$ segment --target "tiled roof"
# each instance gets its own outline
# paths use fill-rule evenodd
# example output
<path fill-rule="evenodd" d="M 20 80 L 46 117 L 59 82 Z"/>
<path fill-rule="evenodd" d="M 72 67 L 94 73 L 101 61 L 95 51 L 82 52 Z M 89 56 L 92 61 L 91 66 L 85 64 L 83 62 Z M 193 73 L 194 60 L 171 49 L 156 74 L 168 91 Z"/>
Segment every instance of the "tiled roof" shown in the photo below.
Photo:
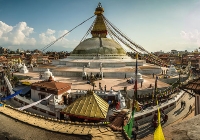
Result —
<path fill-rule="evenodd" d="M 110 128 L 117 131 L 121 131 L 122 130 L 122 126 L 124 126 L 124 120 L 125 122 L 124 118 L 125 118 L 127 113 L 124 111 L 119 112 L 116 116 L 112 116 L 116 118 L 109 124 L 109 126 Z"/>
<path fill-rule="evenodd" d="M 183 88 L 190 89 L 191 90 L 200 91 L 200 77 L 197 79 L 193 79 L 195 80 L 190 81 L 185 85 L 183 85 Z"/>
<path fill-rule="evenodd" d="M 67 83 L 64 83 L 56 81 L 39 81 L 41 82 L 32 83 L 32 86 L 39 87 L 41 87 L 49 89 L 57 89 L 55 90 L 67 89 L 67 90 L 71 89 L 71 84 Z"/>
<path fill-rule="evenodd" d="M 90 93 L 90 90 L 87 94 L 79 98 L 67 107 L 61 111 L 64 113 L 83 117 L 88 118 L 92 118 L 105 119 L 107 115 L 108 107 L 109 107 L 108 103 L 101 98 L 93 92 L 91 91 Z"/>

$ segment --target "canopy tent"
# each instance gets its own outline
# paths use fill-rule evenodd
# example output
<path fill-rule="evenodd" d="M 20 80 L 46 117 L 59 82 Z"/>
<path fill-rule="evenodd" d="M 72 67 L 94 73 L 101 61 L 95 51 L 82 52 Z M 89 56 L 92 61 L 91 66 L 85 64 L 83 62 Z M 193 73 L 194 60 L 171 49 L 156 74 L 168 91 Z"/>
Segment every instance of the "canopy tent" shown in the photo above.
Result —
<path fill-rule="evenodd" d="M 12 90 L 16 91 L 21 90 L 21 91 L 20 95 L 24 95 L 31 91 L 31 87 L 29 86 L 18 86 L 20 87 L 16 87 Z"/>

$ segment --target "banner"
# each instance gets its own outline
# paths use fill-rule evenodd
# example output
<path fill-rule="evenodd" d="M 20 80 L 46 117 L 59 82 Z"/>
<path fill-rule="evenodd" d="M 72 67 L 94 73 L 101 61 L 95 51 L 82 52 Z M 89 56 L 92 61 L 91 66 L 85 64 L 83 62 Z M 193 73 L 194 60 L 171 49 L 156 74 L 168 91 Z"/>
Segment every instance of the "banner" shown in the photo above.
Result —
<path fill-rule="evenodd" d="M 18 108 L 16 109 L 21 110 L 23 110 L 31 107 L 40 103 L 41 101 L 46 100 L 49 98 L 50 98 L 50 97 L 52 94 L 40 100 L 28 105 Z"/>
<path fill-rule="evenodd" d="M 2 100 L 7 100 L 21 93 L 22 90 L 18 90 L 20 91 L 17 91 L 13 94 L 10 95 L 6 97 L 1 99 Z"/>
<path fill-rule="evenodd" d="M 160 121 L 160 111 L 158 106 L 158 109 L 158 126 L 155 131 L 154 134 L 154 140 L 165 140 L 165 139 L 162 129 Z M 158 101 L 157 100 L 157 105 L 158 105 Z"/>
<path fill-rule="evenodd" d="M 133 112 L 132 110 L 132 114 L 131 114 L 129 123 L 125 126 L 124 127 L 125 132 L 126 132 L 130 139 L 131 139 L 132 135 L 132 131 L 134 124 L 134 118 L 135 108 Z"/>

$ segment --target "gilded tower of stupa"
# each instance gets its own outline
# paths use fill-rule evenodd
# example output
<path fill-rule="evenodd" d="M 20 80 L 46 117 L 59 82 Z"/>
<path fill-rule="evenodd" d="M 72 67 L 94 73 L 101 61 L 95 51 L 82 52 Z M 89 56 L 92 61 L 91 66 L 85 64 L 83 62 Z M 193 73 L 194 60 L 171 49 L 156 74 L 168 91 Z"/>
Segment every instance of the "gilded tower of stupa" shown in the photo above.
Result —
<path fill-rule="evenodd" d="M 104 10 L 100 3 L 99 3 L 98 7 L 96 9 L 94 14 L 96 15 L 96 19 L 95 23 L 91 32 L 93 38 L 98 37 L 102 38 L 106 38 L 107 32 L 107 30 L 105 24 L 103 20 L 102 13 L 103 15 Z"/>
<path fill-rule="evenodd" d="M 107 29 L 103 18 L 103 14 L 104 10 L 100 3 L 99 4 L 94 13 L 96 16 L 95 22 L 91 31 L 92 38 L 89 38 L 81 42 L 73 51 L 70 57 L 70 58 L 74 58 L 74 57 L 78 59 L 79 58 L 90 59 L 95 57 L 93 56 L 98 56 L 103 59 L 126 59 L 127 57 L 126 53 L 120 44 L 109 38 L 107 38 Z"/>

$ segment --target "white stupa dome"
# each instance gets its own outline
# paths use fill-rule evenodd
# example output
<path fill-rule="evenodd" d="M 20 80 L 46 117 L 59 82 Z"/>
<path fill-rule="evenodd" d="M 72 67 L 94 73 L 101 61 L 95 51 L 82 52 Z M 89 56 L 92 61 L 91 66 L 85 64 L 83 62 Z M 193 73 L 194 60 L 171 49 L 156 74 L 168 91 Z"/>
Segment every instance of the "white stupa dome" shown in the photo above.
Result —
<path fill-rule="evenodd" d="M 52 73 L 52 71 L 51 73 L 49 69 L 47 69 L 44 73 L 44 79 L 47 80 L 48 80 L 51 75 L 54 80 L 54 77 Z"/>

